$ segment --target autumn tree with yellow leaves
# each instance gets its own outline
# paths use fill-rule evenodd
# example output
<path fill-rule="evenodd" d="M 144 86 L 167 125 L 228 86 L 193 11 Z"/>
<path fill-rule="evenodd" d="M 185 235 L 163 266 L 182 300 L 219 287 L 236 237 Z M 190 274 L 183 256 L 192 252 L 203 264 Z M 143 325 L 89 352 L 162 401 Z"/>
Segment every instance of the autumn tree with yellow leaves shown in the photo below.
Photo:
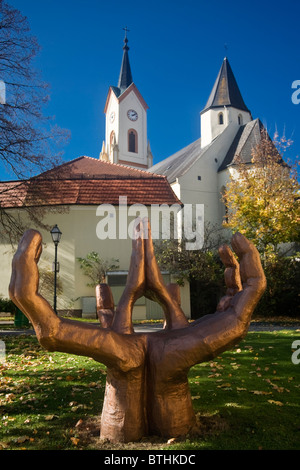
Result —
<path fill-rule="evenodd" d="M 239 160 L 234 168 L 227 186 L 222 197 L 227 209 L 226 217 L 223 226 L 232 230 L 241 232 L 256 245 L 260 252 L 265 256 L 277 254 L 281 243 L 300 242 L 300 211 L 299 207 L 300 189 L 297 173 L 297 158 L 295 164 L 291 165 L 284 161 L 282 155 L 292 143 L 284 138 L 279 139 L 277 135 L 271 140 L 266 130 L 262 130 L 260 140 L 253 149 L 251 164 Z"/>

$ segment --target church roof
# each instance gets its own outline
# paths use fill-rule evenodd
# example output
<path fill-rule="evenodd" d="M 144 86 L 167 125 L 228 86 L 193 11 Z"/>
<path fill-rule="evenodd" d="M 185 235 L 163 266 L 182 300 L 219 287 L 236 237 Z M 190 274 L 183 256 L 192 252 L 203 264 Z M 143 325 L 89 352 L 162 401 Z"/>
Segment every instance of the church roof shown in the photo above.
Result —
<path fill-rule="evenodd" d="M 123 55 L 121 67 L 118 84 L 118 88 L 122 91 L 123 91 L 130 86 L 130 85 L 133 81 L 132 76 L 128 53 L 129 49 L 128 44 L 127 46 L 128 40 L 126 36 L 125 35 L 123 50 Z"/>
<path fill-rule="evenodd" d="M 82 156 L 67 162 L 42 174 L 38 175 L 38 178 L 47 178 L 54 176 L 59 179 L 63 179 L 67 178 L 72 179 L 76 179 L 80 178 L 87 179 L 109 176 L 113 176 L 143 178 L 149 178 L 149 174 L 145 171 L 121 164 L 116 164 L 85 156 Z"/>
<path fill-rule="evenodd" d="M 81 157 L 39 175 L 27 181 L 16 181 L 0 182 L 0 206 L 6 208 L 19 208 L 27 206 L 90 205 L 108 204 L 119 205 L 119 196 L 127 196 L 127 205 L 142 204 L 146 205 L 157 204 L 181 204 L 169 184 L 165 176 L 148 174 L 148 172 L 87 157 Z"/>
<path fill-rule="evenodd" d="M 145 110 L 147 111 L 148 106 L 133 81 L 129 59 L 129 55 L 128 53 L 129 49 L 128 45 L 128 40 L 126 35 L 127 29 L 124 30 L 126 31 L 125 36 L 123 50 L 123 55 L 119 77 L 118 86 L 110 86 L 104 109 L 104 113 L 106 114 L 112 91 L 119 102 L 126 98 L 130 92 L 134 92 L 138 98 Z"/>
<path fill-rule="evenodd" d="M 264 126 L 259 119 L 255 119 L 244 125 L 239 127 L 231 145 L 220 166 L 218 172 L 225 170 L 236 163 L 238 158 L 241 158 L 243 162 L 250 163 L 252 156 L 252 149 L 261 141 L 261 131 L 264 130 Z M 214 146 L 216 140 L 201 150 L 201 139 L 199 139 L 167 158 L 148 169 L 148 172 L 165 175 L 170 183 L 174 182 L 179 177 L 185 174 L 197 160 L 201 158 L 208 149 Z"/>
<path fill-rule="evenodd" d="M 234 107 L 238 109 L 250 112 L 246 106 L 243 99 L 238 86 L 230 65 L 228 59 L 225 57 L 214 85 L 208 100 L 205 107 L 202 112 L 203 113 L 209 109 L 218 107 L 229 106 Z"/>
<path fill-rule="evenodd" d="M 259 119 L 255 119 L 244 125 L 240 127 L 218 171 L 222 171 L 235 164 L 239 158 L 245 163 L 251 163 L 252 155 L 252 149 L 260 142 L 261 138 L 261 133 L 264 127 Z"/>
<path fill-rule="evenodd" d="M 148 172 L 163 175 L 165 175 L 170 183 L 174 182 L 178 177 L 183 175 L 187 171 L 190 169 L 194 162 L 200 158 L 206 148 L 202 150 L 201 147 L 201 139 L 199 139 L 184 148 L 148 169 Z"/>
<path fill-rule="evenodd" d="M 129 57 L 128 50 L 129 52 L 128 41 L 126 34 L 125 36 L 123 50 L 123 56 L 121 66 L 118 83 L 118 86 L 111 86 L 110 88 L 114 93 L 117 98 L 118 98 L 131 86 L 129 85 L 134 85 L 132 75 L 129 59 Z"/>

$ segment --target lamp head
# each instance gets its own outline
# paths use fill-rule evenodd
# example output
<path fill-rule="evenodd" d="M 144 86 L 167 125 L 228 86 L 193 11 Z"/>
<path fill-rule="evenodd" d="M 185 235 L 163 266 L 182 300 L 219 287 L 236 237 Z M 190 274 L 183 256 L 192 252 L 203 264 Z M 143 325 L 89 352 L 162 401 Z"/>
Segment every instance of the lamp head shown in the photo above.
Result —
<path fill-rule="evenodd" d="M 51 234 L 52 239 L 55 244 L 58 244 L 60 241 L 62 233 L 58 227 L 59 226 L 55 225 L 50 232 Z"/>

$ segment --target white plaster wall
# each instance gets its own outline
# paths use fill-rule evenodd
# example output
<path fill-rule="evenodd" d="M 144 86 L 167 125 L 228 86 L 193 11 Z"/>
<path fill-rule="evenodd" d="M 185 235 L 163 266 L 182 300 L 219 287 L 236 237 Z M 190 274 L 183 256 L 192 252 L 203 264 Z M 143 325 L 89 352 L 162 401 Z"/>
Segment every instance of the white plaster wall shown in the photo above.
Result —
<path fill-rule="evenodd" d="M 204 217 L 207 222 L 220 225 L 222 222 L 223 212 L 220 193 L 221 188 L 219 178 L 218 169 L 222 162 L 237 132 L 238 126 L 232 125 L 226 127 L 222 133 L 217 137 L 212 145 L 207 147 L 203 154 L 193 165 L 186 174 L 178 178 L 180 189 L 181 200 L 184 204 L 188 203 L 193 204 L 204 204 Z M 200 175 L 201 180 L 197 179 Z"/>
<path fill-rule="evenodd" d="M 119 111 L 119 159 L 139 164 L 147 165 L 147 114 L 133 90 L 120 102 Z M 138 134 L 138 153 L 133 153 L 128 151 L 128 130 L 132 128 L 136 130 Z M 137 121 L 131 121 L 126 114 L 129 109 L 133 109 L 138 112 L 138 117 Z"/>
<path fill-rule="evenodd" d="M 115 133 L 116 138 L 116 142 L 118 142 L 119 128 L 119 108 L 118 101 L 114 93 L 112 91 L 111 94 L 107 109 L 106 115 L 105 138 L 105 142 L 106 152 L 107 150 L 111 163 L 112 161 L 112 155 L 110 152 L 110 136 L 112 131 L 116 132 Z M 113 123 L 112 121 L 111 123 L 110 117 L 112 113 L 113 111 L 115 115 Z"/>
<path fill-rule="evenodd" d="M 237 130 L 239 126 L 238 117 L 240 114 L 242 118 L 242 124 L 245 124 L 251 120 L 251 116 L 249 112 L 242 111 L 232 107 L 227 107 L 223 107 L 210 109 L 205 112 L 201 115 L 201 148 L 203 148 L 210 144 L 213 140 L 225 130 L 229 125 L 234 127 Z M 223 124 L 219 124 L 219 114 L 223 112 Z"/>
<path fill-rule="evenodd" d="M 77 260 L 78 257 L 84 257 L 92 251 L 97 251 L 104 259 L 119 258 L 119 271 L 128 271 L 132 249 L 132 239 L 128 235 L 126 239 L 119 239 L 120 231 L 124 230 L 124 226 L 120 230 L 119 221 L 123 223 L 119 216 L 119 208 L 115 207 L 115 216 L 111 220 L 116 222 L 116 239 L 109 239 L 101 240 L 97 237 L 96 230 L 97 224 L 102 218 L 96 215 L 97 206 L 72 206 L 64 213 L 49 213 L 42 221 L 51 227 L 57 224 L 62 233 L 61 241 L 58 246 L 58 259 L 60 266 L 59 278 L 64 292 L 57 297 L 57 310 L 64 310 L 68 309 L 81 310 L 82 306 L 82 297 L 95 297 L 95 289 L 86 285 L 90 281 L 83 273 Z M 12 259 L 16 249 L 2 242 L 0 246 L 1 265 L 0 284 L 0 293 L 4 298 L 8 298 L 8 288 L 11 276 L 11 267 Z M 43 251 L 39 263 L 39 268 L 43 268 L 51 271 L 54 258 L 54 245 L 49 231 L 40 230 L 43 240 Z M 135 319 L 146 319 L 146 299 L 138 301 L 134 308 L 133 314 Z M 185 307 L 186 316 L 190 316 L 190 306 L 189 289 L 187 285 L 182 292 L 182 302 Z M 49 292 L 46 297 L 50 304 L 53 305 L 53 292 Z M 135 219 L 135 208 L 127 219 L 128 223 Z M 151 212 L 145 207 L 146 212 L 142 215 L 151 217 Z"/>

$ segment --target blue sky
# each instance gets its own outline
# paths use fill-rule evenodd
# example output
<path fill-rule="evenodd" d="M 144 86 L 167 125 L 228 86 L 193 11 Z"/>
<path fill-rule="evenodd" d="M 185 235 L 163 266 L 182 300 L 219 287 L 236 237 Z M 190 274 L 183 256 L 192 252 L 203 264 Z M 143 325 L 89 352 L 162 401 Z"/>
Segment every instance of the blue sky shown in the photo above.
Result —
<path fill-rule="evenodd" d="M 300 105 L 292 104 L 292 82 L 300 79 L 299 22 L 300 12 L 300 0 L 273 1 L 255 0 L 249 2 L 216 0 L 212 2 L 205 0 L 152 0 L 148 2 L 131 0 L 8 0 L 10 4 L 17 8 L 28 18 L 32 32 L 38 39 L 41 51 L 36 61 L 36 67 L 42 71 L 42 78 L 51 85 L 51 100 L 44 113 L 53 115 L 58 126 L 71 130 L 71 140 L 65 149 L 64 160 L 70 160 L 83 155 L 98 158 L 104 138 L 105 117 L 103 112 L 109 85 L 117 85 L 121 62 L 125 25 L 129 28 L 129 55 L 134 82 L 149 106 L 148 117 L 148 135 L 155 164 L 200 137 L 200 113 L 207 100 L 225 55 L 229 60 L 244 99 L 254 118 L 259 117 L 269 130 L 272 137 L 275 130 L 293 140 L 292 153 L 300 156 Z"/>

